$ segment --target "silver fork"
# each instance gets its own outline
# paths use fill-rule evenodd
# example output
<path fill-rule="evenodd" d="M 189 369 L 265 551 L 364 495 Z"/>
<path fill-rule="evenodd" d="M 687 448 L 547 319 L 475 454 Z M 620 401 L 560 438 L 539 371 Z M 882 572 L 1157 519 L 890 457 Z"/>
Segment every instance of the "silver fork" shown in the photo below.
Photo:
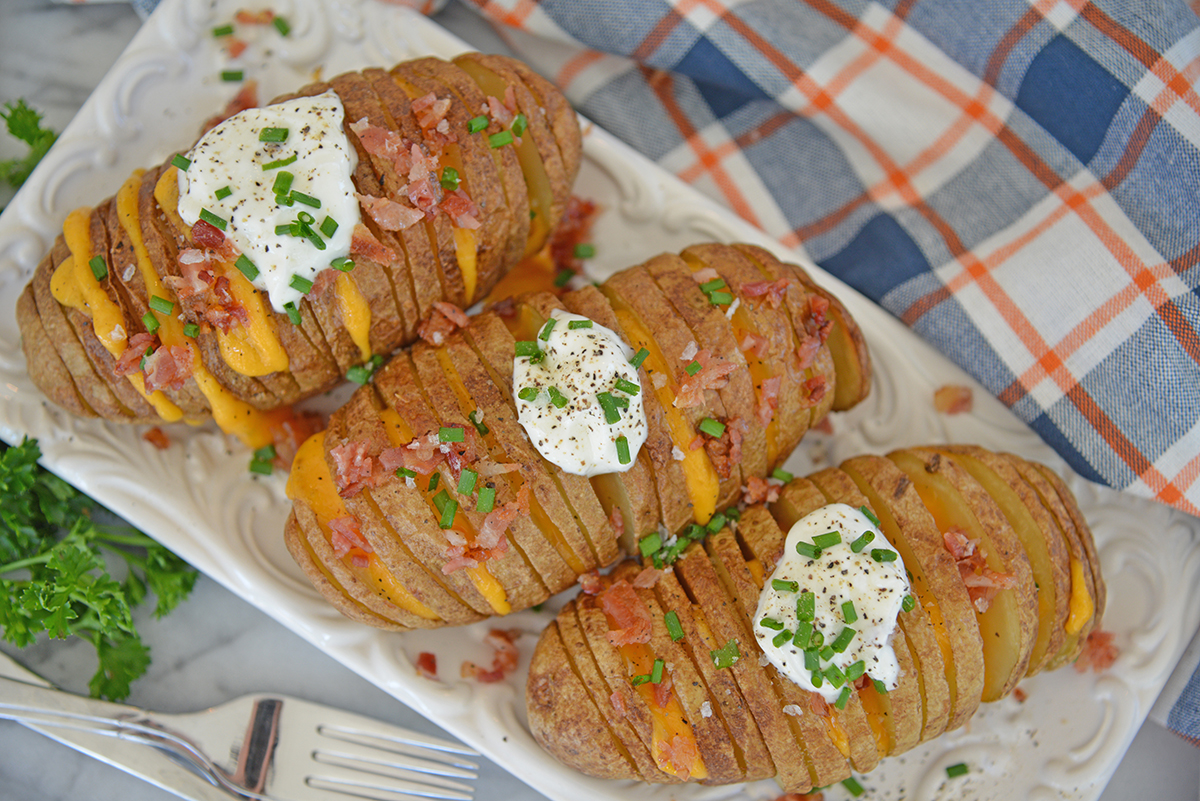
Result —
<path fill-rule="evenodd" d="M 424 800 L 471 801 L 477 765 L 463 757 L 478 755 L 464 746 L 335 709 L 283 695 L 247 695 L 207 710 L 184 714 L 166 714 L 82 697 L 6 676 L 20 675 L 10 667 L 0 671 L 0 719 L 13 719 L 22 723 L 104 735 L 155 747 L 169 754 L 233 797 L 277 801 L 330 801 L 348 796 L 383 801 Z"/>

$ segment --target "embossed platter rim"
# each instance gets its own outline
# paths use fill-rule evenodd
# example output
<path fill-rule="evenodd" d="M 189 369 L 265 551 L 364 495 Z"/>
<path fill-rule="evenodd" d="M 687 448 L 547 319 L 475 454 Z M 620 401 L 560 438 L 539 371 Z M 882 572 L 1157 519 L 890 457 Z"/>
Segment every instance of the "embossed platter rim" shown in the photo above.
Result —
<path fill-rule="evenodd" d="M 410 659 L 419 649 L 437 652 L 449 675 L 460 658 L 486 659 L 485 623 L 464 629 L 391 636 L 344 621 L 310 589 L 283 550 L 279 532 L 286 509 L 280 476 L 264 480 L 244 473 L 248 454 L 210 428 L 172 433 L 173 448 L 158 453 L 134 429 L 80 420 L 48 407 L 27 378 L 10 316 L 0 322 L 0 434 L 11 441 L 27 433 L 42 439 L 47 464 L 174 548 L 215 579 L 553 798 L 774 798 L 772 782 L 744 788 L 676 788 L 594 781 L 575 775 L 543 755 L 523 728 L 520 682 L 486 687 L 459 681 L 439 687 L 416 677 Z M 1101 678 L 1060 671 L 1025 683 L 1034 704 L 1006 701 L 984 708 L 967 728 L 885 764 L 863 781 L 874 797 L 1093 798 L 1098 795 L 1200 620 L 1200 540 L 1195 519 L 1074 480 L 1072 484 L 1094 526 L 1112 589 L 1108 620 L 1127 650 L 1115 669 Z M 152 163 L 188 143 L 190 132 L 232 92 L 214 80 L 220 59 L 206 31 L 240 4 L 202 0 L 164 0 L 0 221 L 0 294 L 11 304 L 75 198 L 92 203 L 115 190 L 131 168 Z M 938 418 L 929 400 L 933 388 L 945 382 L 973 383 L 916 337 L 862 297 L 812 267 L 843 298 L 864 327 L 876 362 L 876 389 L 865 405 L 835 421 L 838 437 L 807 439 L 787 467 L 802 474 L 814 463 L 926 441 L 967 441 L 1012 450 L 1062 469 L 1062 462 L 1023 425 L 976 385 L 976 413 L 966 418 Z M 599 200 L 606 209 L 597 226 L 597 276 L 702 238 L 754 241 L 782 253 L 778 246 L 594 127 L 588 129 L 579 193 Z M 313 66 L 333 72 L 428 53 L 449 55 L 466 47 L 427 19 L 371 0 L 272 2 L 292 19 L 295 37 L 262 64 L 263 98 L 299 85 Z M 534 636 L 549 617 L 526 611 L 503 621 L 531 633 L 521 641 L 525 666 Z M 947 784 L 942 767 L 966 759 L 980 768 L 964 780 Z M 1174 596 L 1193 603 L 1161 603 Z"/>

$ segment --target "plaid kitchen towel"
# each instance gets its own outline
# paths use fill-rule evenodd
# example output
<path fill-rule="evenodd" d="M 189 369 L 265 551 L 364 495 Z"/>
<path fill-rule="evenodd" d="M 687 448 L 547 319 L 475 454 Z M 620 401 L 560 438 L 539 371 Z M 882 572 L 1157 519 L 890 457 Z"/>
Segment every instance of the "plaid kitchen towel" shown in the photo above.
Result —
<path fill-rule="evenodd" d="M 587 117 L 790 247 L 802 246 L 819 265 L 872 298 L 973 375 L 1043 437 L 1084 477 L 1200 515 L 1200 19 L 1182 0 L 991 0 L 907 0 L 464 0 L 491 21 L 521 58 L 555 81 Z M 1200 672 L 1192 661 L 1176 674 L 1180 687 L 1165 723 L 1200 746 Z"/>

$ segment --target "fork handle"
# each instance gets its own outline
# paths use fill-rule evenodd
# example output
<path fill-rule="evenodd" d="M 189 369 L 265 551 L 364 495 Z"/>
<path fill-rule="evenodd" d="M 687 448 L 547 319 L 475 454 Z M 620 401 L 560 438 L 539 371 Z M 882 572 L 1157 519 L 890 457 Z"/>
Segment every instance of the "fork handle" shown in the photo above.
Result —
<path fill-rule="evenodd" d="M 100 731 L 107 729 L 118 735 L 121 730 L 128 730 L 130 723 L 147 720 L 147 711 L 135 707 L 81 696 L 8 678 L 0 678 L 0 718 L 32 722 L 44 725 L 58 725 L 70 728 Z"/>

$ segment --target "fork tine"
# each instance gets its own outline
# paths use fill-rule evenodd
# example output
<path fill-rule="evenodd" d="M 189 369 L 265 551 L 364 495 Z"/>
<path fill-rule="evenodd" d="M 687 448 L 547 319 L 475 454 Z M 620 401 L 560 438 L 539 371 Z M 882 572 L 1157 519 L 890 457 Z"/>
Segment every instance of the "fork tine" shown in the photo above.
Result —
<path fill-rule="evenodd" d="M 326 748 L 316 748 L 312 754 L 313 761 L 322 763 L 358 766 L 360 770 L 383 775 L 394 775 L 405 774 L 430 783 L 445 782 L 447 785 L 466 790 L 470 788 L 452 780 L 457 779 L 473 780 L 478 777 L 473 765 L 471 769 L 417 758 L 402 754 L 395 754 L 400 758 L 392 759 L 383 753 L 377 755 L 361 751 L 352 752 Z"/>
<path fill-rule="evenodd" d="M 317 727 L 318 733 L 329 739 L 366 747 L 380 751 L 404 755 L 473 771 L 478 769 L 478 764 L 462 757 L 467 756 L 478 756 L 477 752 L 459 744 L 409 731 L 399 731 L 392 727 L 370 730 L 365 727 L 357 727 L 323 724 Z"/>
<path fill-rule="evenodd" d="M 305 776 L 305 782 L 309 787 L 334 791 L 358 797 L 391 801 L 395 799 L 413 799 L 447 801 L 473 801 L 473 790 L 471 786 L 436 777 L 423 776 L 398 769 L 365 772 L 361 768 L 350 763 L 340 764 L 336 761 L 322 759 L 319 772 Z M 415 781 L 402 778 L 408 773 Z"/>

